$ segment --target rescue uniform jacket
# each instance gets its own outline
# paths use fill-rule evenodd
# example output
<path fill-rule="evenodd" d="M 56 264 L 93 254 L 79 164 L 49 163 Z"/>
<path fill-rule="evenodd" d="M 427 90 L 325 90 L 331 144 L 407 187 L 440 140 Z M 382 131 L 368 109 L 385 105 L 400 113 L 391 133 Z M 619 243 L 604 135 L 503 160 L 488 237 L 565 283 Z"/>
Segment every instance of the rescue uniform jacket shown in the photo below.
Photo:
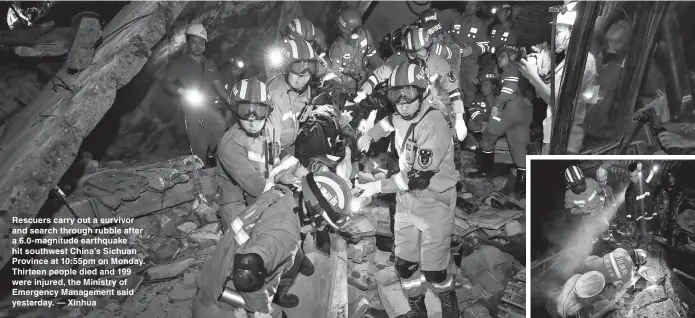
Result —
<path fill-rule="evenodd" d="M 405 53 L 397 52 L 388 57 L 385 64 L 391 68 L 392 69 L 394 69 L 399 65 L 404 62 L 408 61 L 408 57 Z"/>
<path fill-rule="evenodd" d="M 217 94 L 212 84 L 215 80 L 220 80 L 218 69 L 214 62 L 204 57 L 198 63 L 188 55 L 182 55 L 172 59 L 167 66 L 165 72 L 166 76 L 170 77 L 180 82 L 184 89 L 188 89 L 197 90 L 204 98 L 204 105 L 199 107 L 185 107 L 186 103 L 182 103 L 180 98 L 179 101 L 183 106 L 183 111 L 188 114 L 194 114 L 198 109 L 202 111 L 212 109 L 220 109 L 223 103 L 214 103 L 217 98 Z"/>
<path fill-rule="evenodd" d="M 453 109 L 454 114 L 465 113 L 462 97 L 463 99 L 463 94 L 460 89 L 458 77 L 451 69 L 448 63 L 440 56 L 430 53 L 427 59 L 425 68 L 429 83 L 434 87 L 440 86 L 443 92 L 448 93 L 449 101 Z M 388 80 L 393 70 L 387 63 L 377 69 L 371 74 L 366 82 L 359 89 L 369 95 L 378 84 Z M 449 104 L 447 103 L 443 101 L 444 104 Z M 432 94 L 437 94 L 433 92 Z"/>
<path fill-rule="evenodd" d="M 490 116 L 492 108 L 495 98 L 493 94 L 486 96 L 479 92 L 475 95 L 474 99 L 469 108 L 470 117 L 468 126 L 472 131 L 476 132 L 482 130 L 482 123 L 489 121 Z"/>
<path fill-rule="evenodd" d="M 435 54 L 443 58 L 449 65 L 454 74 L 459 74 L 460 67 L 461 61 L 461 48 L 455 43 L 451 41 L 441 40 L 443 41 L 437 40 L 434 41 L 431 51 Z"/>
<path fill-rule="evenodd" d="M 222 292 L 226 279 L 232 274 L 235 255 L 255 253 L 262 258 L 268 275 L 265 286 L 256 292 L 248 293 L 240 293 L 246 304 L 247 310 L 264 313 L 270 313 L 272 300 L 276 292 L 282 274 L 292 266 L 295 255 L 300 245 L 300 222 L 298 217 L 292 210 L 297 207 L 297 202 L 292 193 L 288 192 L 265 209 L 248 234 L 248 240 L 240 245 L 235 238 L 235 231 L 228 231 L 220 240 L 211 259 L 204 264 L 201 274 L 197 278 L 197 286 L 211 298 L 216 299 Z M 258 198 L 257 203 L 262 202 L 267 196 L 276 195 L 272 191 L 268 191 Z M 233 310 L 232 306 L 216 301 L 217 306 L 224 309 Z M 226 287 L 237 291 L 232 280 L 228 280 Z M 253 205 L 247 209 L 257 208 Z"/>
<path fill-rule="evenodd" d="M 495 101 L 495 106 L 499 107 L 503 107 L 505 103 L 511 99 L 513 95 L 519 93 L 519 83 L 520 79 L 522 79 L 520 70 L 519 65 L 515 63 L 510 61 L 509 64 L 502 68 L 501 81 L 501 88 L 500 93 L 497 97 Z"/>
<path fill-rule="evenodd" d="M 656 215 L 656 211 L 651 207 L 652 197 L 652 188 L 650 184 L 640 178 L 640 179 L 637 183 L 631 182 L 628 186 L 625 193 L 626 217 L 631 220 L 636 221 L 640 221 L 641 219 L 650 220 Z"/>
<path fill-rule="evenodd" d="M 374 42 L 371 35 L 367 29 L 361 28 L 359 34 L 359 38 L 352 43 L 348 43 L 342 36 L 338 36 L 329 51 L 329 55 L 331 62 L 331 69 L 347 87 L 354 87 L 361 83 L 355 83 L 355 79 L 343 73 L 352 70 L 358 78 L 364 78 L 368 72 L 366 68 L 367 64 L 375 69 L 383 65 L 383 61 L 377 52 Z"/>
<path fill-rule="evenodd" d="M 218 151 L 216 172 L 221 190 L 220 205 L 236 202 L 243 202 L 246 194 L 254 199 L 262 194 L 266 185 L 265 172 L 273 167 L 271 162 L 266 168 L 266 160 L 268 160 L 268 145 L 276 142 L 271 133 L 273 125 L 268 122 L 261 135 L 257 137 L 249 137 L 237 123 L 225 132 L 218 144 Z"/>
<path fill-rule="evenodd" d="M 566 190 L 565 197 L 565 209 L 569 209 L 572 214 L 577 214 L 582 215 L 584 219 L 591 219 L 599 216 L 602 211 L 602 201 L 600 197 L 601 187 L 593 178 L 586 178 L 586 190 L 580 194 L 576 194 L 570 189 Z"/>
<path fill-rule="evenodd" d="M 615 283 L 619 282 L 628 283 L 632 279 L 633 273 L 633 262 L 626 249 L 621 248 L 617 248 L 610 253 L 602 257 L 603 258 L 593 255 L 587 257 L 582 263 L 580 270 L 582 274 L 592 271 L 600 271 L 604 276 L 607 283 Z"/>
<path fill-rule="evenodd" d="M 477 58 L 484 53 L 489 51 L 489 38 L 487 33 L 487 29 L 490 24 L 477 16 L 467 16 L 466 14 L 455 17 L 450 28 L 450 32 L 453 36 L 453 40 L 461 48 L 468 46 L 472 48 L 472 54 L 468 57 L 473 58 Z"/>
<path fill-rule="evenodd" d="M 284 149 L 293 145 L 295 142 L 299 132 L 299 118 L 307 104 L 311 101 L 311 88 L 309 87 L 304 91 L 301 94 L 293 90 L 287 82 L 283 75 L 273 77 L 267 84 L 268 90 L 274 102 L 275 107 L 270 115 L 270 119 L 276 131 L 272 134 L 279 136 L 280 148 Z"/>
<path fill-rule="evenodd" d="M 503 24 L 499 23 L 494 24 L 490 30 L 490 34 L 489 36 L 490 40 L 489 44 L 491 53 L 495 53 L 499 48 L 505 45 L 517 46 L 517 38 L 513 30 L 513 24 L 509 22 Z"/>
<path fill-rule="evenodd" d="M 434 111 L 429 102 L 425 101 L 421 106 L 419 114 L 413 120 L 406 120 L 397 114 L 382 119 L 368 131 L 368 135 L 375 141 L 387 136 L 395 130 L 394 146 L 399 156 L 399 165 L 400 171 L 389 178 L 381 181 L 382 193 L 396 193 L 410 190 L 425 196 L 440 194 L 450 189 L 454 188 L 459 179 L 459 173 L 454 164 L 454 149 L 453 140 L 446 120 L 441 112 Z M 409 184 L 409 173 L 414 170 L 434 172 L 426 190 L 411 190 Z M 408 136 L 405 136 L 413 123 L 418 123 Z"/>

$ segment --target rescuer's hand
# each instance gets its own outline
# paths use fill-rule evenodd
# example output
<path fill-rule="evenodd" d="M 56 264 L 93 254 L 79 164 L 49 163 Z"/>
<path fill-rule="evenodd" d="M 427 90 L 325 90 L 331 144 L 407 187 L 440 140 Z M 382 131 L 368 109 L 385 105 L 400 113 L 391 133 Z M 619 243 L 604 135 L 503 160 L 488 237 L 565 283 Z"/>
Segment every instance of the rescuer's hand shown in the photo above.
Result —
<path fill-rule="evenodd" d="M 658 136 L 659 140 L 665 148 L 681 148 L 686 149 L 691 148 L 695 148 L 695 141 L 673 133 L 667 131 L 663 131 Z"/>
<path fill-rule="evenodd" d="M 353 102 L 356 104 L 358 104 L 367 97 L 367 94 L 365 92 L 360 91 L 356 93 L 358 94 L 357 95 L 353 100 Z"/>
<path fill-rule="evenodd" d="M 375 182 L 371 182 L 362 184 L 363 183 L 356 182 L 355 185 L 357 188 L 363 190 L 363 193 L 358 197 L 363 198 L 371 197 L 381 192 L 381 184 L 380 180 Z"/>
<path fill-rule="evenodd" d="M 463 117 L 463 114 L 456 114 L 455 127 L 456 134 L 459 141 L 463 141 L 467 135 L 468 130 L 465 121 Z"/>
<path fill-rule="evenodd" d="M 493 117 L 498 116 L 500 112 L 499 107 L 495 105 L 495 107 L 494 105 L 491 111 L 491 117 Z"/>
<path fill-rule="evenodd" d="M 472 54 L 473 50 L 472 49 L 468 44 L 464 44 L 464 46 L 465 47 L 461 48 L 461 57 L 463 58 L 467 57 Z"/>
<path fill-rule="evenodd" d="M 359 138 L 357 142 L 358 150 L 362 152 L 366 152 L 369 150 L 372 140 L 370 136 L 366 134 L 364 134 Z"/>

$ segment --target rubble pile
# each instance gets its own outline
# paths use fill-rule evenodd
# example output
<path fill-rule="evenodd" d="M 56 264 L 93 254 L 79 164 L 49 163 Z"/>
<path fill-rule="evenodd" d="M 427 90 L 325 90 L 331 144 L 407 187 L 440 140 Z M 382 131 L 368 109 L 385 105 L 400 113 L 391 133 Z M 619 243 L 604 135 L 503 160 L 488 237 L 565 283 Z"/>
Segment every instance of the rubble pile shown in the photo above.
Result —
<path fill-rule="evenodd" d="M 452 247 L 455 263 L 457 296 L 462 316 L 467 318 L 498 317 L 525 317 L 525 219 L 524 204 L 499 192 L 506 186 L 506 178 L 499 177 L 492 180 L 465 180 L 459 194 L 456 211 L 455 239 Z M 395 317 L 409 310 L 408 301 L 403 292 L 393 265 L 389 258 L 393 244 L 393 234 L 390 230 L 389 202 L 382 198 L 375 198 L 365 207 L 356 212 L 349 222 L 347 243 L 349 296 L 349 317 Z M 428 289 L 426 299 L 429 317 L 441 317 L 441 307 L 438 298 Z"/>

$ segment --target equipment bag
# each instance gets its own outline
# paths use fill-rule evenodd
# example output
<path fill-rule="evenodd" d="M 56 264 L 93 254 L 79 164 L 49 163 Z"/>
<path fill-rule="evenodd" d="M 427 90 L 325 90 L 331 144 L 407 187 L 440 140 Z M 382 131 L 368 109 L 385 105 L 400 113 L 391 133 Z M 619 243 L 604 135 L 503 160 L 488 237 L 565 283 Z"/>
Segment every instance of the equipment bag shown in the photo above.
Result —
<path fill-rule="evenodd" d="M 341 156 L 340 151 L 342 147 L 342 143 L 340 139 L 340 130 L 338 120 L 335 114 L 331 114 L 323 112 L 318 113 L 314 112 L 304 122 L 300 124 L 300 130 L 295 143 L 296 147 L 296 157 L 303 166 L 308 166 L 312 157 L 323 155 L 328 155 Z"/>

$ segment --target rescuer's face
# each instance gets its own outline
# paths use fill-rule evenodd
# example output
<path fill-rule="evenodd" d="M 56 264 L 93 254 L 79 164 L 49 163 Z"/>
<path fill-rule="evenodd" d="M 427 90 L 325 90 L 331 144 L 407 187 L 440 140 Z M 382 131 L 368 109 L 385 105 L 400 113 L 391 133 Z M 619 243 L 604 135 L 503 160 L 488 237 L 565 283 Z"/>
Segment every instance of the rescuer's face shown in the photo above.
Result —
<path fill-rule="evenodd" d="M 308 72 L 302 75 L 298 75 L 291 72 L 289 72 L 288 75 L 288 82 L 291 87 L 296 90 L 302 90 L 307 84 L 311 77 L 311 76 Z"/>
<path fill-rule="evenodd" d="M 507 9 L 499 9 L 496 14 L 496 15 L 498 19 L 501 23 L 505 23 L 508 19 L 511 13 L 511 10 Z"/>
<path fill-rule="evenodd" d="M 485 80 L 487 81 L 482 81 L 480 87 L 481 93 L 486 96 L 488 96 L 493 93 L 494 88 L 494 84 L 489 80 Z"/>
<path fill-rule="evenodd" d="M 567 25 L 563 24 L 558 24 L 556 28 L 556 35 L 555 39 L 556 53 L 564 51 L 567 48 L 571 34 L 571 27 Z"/>
<path fill-rule="evenodd" d="M 639 181 L 640 177 L 640 175 L 638 171 L 637 171 L 630 173 L 630 178 L 633 183 L 635 183 Z"/>
<path fill-rule="evenodd" d="M 199 56 L 203 54 L 205 50 L 206 45 L 205 40 L 199 37 L 195 36 L 189 36 L 187 42 L 188 48 L 190 53 L 195 56 Z"/>
<path fill-rule="evenodd" d="M 508 65 L 509 63 L 509 58 L 508 54 L 503 54 L 500 54 L 497 60 L 498 60 L 498 67 L 501 68 L 502 68 Z"/>
<path fill-rule="evenodd" d="M 610 53 L 620 53 L 624 51 L 626 47 L 631 36 L 628 31 L 624 29 L 614 31 L 608 32 L 605 37 L 607 46 L 606 52 Z"/>
<path fill-rule="evenodd" d="M 407 117 L 414 115 L 419 109 L 421 103 L 419 99 L 411 103 L 405 104 L 397 104 L 396 107 L 398 111 L 402 116 Z"/>
<path fill-rule="evenodd" d="M 265 120 L 255 119 L 251 119 L 247 120 L 240 120 L 240 125 L 241 125 L 243 129 L 250 133 L 254 134 L 259 132 L 263 129 L 265 122 Z"/>

